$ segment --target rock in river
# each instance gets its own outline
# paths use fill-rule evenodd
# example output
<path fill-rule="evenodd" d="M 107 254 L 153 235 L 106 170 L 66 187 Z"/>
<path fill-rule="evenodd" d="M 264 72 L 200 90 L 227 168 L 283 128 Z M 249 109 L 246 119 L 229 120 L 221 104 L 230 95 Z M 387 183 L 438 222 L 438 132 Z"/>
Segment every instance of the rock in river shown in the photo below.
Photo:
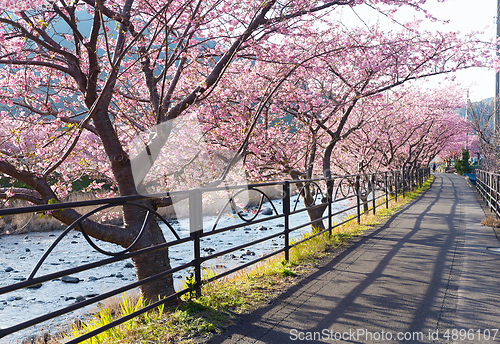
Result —
<path fill-rule="evenodd" d="M 67 276 L 63 276 L 61 280 L 66 283 L 79 283 L 80 281 L 80 279 L 75 277 Z"/>
<path fill-rule="evenodd" d="M 271 215 L 273 214 L 273 210 L 270 208 L 264 208 L 261 212 L 262 215 Z"/>

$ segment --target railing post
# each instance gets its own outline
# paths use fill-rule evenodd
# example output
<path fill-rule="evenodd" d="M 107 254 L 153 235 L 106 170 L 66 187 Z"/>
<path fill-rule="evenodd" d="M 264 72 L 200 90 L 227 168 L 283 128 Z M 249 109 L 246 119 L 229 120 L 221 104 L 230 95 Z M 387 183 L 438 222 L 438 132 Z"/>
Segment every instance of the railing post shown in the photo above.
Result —
<path fill-rule="evenodd" d="M 372 176 L 372 196 L 373 212 L 374 216 L 376 213 L 376 205 L 375 188 L 375 173 L 373 173 Z"/>
<path fill-rule="evenodd" d="M 498 213 L 498 192 L 500 191 L 498 187 L 498 181 L 499 183 L 498 177 L 500 176 L 495 176 L 495 215 L 499 214 Z"/>
<path fill-rule="evenodd" d="M 395 175 L 393 171 L 394 178 L 395 194 L 395 199 L 396 203 L 398 199 L 398 180 L 399 172 L 396 172 Z"/>
<path fill-rule="evenodd" d="M 418 171 L 419 170 L 415 169 L 413 171 L 413 176 L 414 184 L 413 188 L 415 189 L 417 188 L 419 183 L 418 178 Z"/>
<path fill-rule="evenodd" d="M 333 221 L 332 216 L 332 212 L 333 192 L 333 181 L 330 177 L 330 179 L 326 181 L 327 185 L 327 192 L 328 212 L 328 229 L 329 237 L 331 237 L 332 233 Z"/>
<path fill-rule="evenodd" d="M 491 189 L 492 196 L 492 200 L 493 212 L 496 213 L 498 199 L 498 195 L 496 181 L 496 176 L 492 174 L 491 177 L 491 185 L 492 191 Z"/>
<path fill-rule="evenodd" d="M 410 169 L 408 172 L 408 193 L 410 193 L 413 189 L 413 183 L 414 185 L 413 178 L 413 169 Z"/>
<path fill-rule="evenodd" d="M 491 183 L 492 203 L 493 211 L 495 214 L 497 198 L 496 185 L 496 179 L 494 175 L 491 175 Z"/>
<path fill-rule="evenodd" d="M 494 211 L 493 206 L 494 201 L 493 186 L 493 178 L 491 174 L 491 173 L 488 172 L 488 178 L 487 176 L 488 184 L 487 188 L 488 199 L 490 207 L 490 212 L 492 212 Z"/>
<path fill-rule="evenodd" d="M 491 175 L 489 175 L 488 182 L 488 193 L 490 197 L 490 212 L 493 212 L 493 179 L 492 181 Z"/>
<path fill-rule="evenodd" d="M 359 197 L 360 189 L 360 179 L 359 175 L 357 175 L 355 181 L 355 185 L 357 201 L 357 223 L 360 224 L 360 214 L 361 216 L 360 207 L 360 195 Z"/>
<path fill-rule="evenodd" d="M 483 202 L 484 201 L 484 197 L 482 184 L 482 172 L 476 174 L 477 178 L 477 185 L 481 194 L 483 198 Z"/>
<path fill-rule="evenodd" d="M 200 189 L 195 189 L 190 193 L 189 202 L 189 208 L 190 230 L 191 236 L 193 240 L 194 246 L 194 266 L 195 288 L 197 297 L 201 296 L 202 277 L 201 268 L 201 246 L 200 241 L 201 235 L 203 231 L 203 218 L 202 195 Z"/>
<path fill-rule="evenodd" d="M 406 183 L 407 185 L 406 177 L 406 173 L 404 168 L 403 166 L 402 173 L 403 184 L 402 187 L 402 194 L 403 198 L 405 197 Z"/>
<path fill-rule="evenodd" d="M 390 208 L 389 207 L 389 201 L 388 184 L 388 172 L 385 172 L 385 191 L 386 209 Z"/>
<path fill-rule="evenodd" d="M 476 171 L 476 185 L 478 190 L 482 197 L 483 197 L 481 182 L 481 171 Z"/>
<path fill-rule="evenodd" d="M 283 185 L 283 193 L 284 197 L 283 202 L 284 226 L 284 232 L 285 260 L 289 262 L 289 253 L 290 249 L 289 240 L 289 227 L 290 205 L 290 183 L 289 181 L 285 181 Z"/>
<path fill-rule="evenodd" d="M 481 195 L 480 186 L 480 171 L 476 170 L 475 175 L 476 173 L 476 186 L 477 190 Z"/>
<path fill-rule="evenodd" d="M 493 191 L 492 184 L 492 180 L 491 175 L 492 174 L 488 173 L 487 182 L 488 180 L 488 194 L 489 198 L 490 212 L 493 212 L 493 198 L 492 189 Z"/>
<path fill-rule="evenodd" d="M 487 175 L 485 172 L 483 175 L 482 183 L 481 181 L 483 195 L 484 201 L 489 204 L 489 200 L 487 190 Z"/>
<path fill-rule="evenodd" d="M 490 206 L 489 200 L 490 202 L 490 200 L 488 196 L 488 176 L 489 175 L 485 174 L 483 183 L 484 195 L 484 199 L 488 206 Z"/>
<path fill-rule="evenodd" d="M 410 193 L 413 189 L 414 185 L 413 176 L 414 169 L 413 168 L 409 170 L 408 175 L 409 182 L 408 183 L 408 188 L 407 193 Z"/>

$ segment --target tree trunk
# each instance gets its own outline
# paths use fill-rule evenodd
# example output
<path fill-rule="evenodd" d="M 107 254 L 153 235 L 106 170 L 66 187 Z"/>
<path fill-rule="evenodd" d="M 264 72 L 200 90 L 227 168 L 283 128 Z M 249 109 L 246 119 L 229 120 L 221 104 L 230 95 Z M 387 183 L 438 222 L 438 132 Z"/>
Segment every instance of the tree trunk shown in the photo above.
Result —
<path fill-rule="evenodd" d="M 368 194 L 369 193 L 360 193 L 359 197 L 363 207 L 363 212 L 366 213 L 369 211 Z"/>
<path fill-rule="evenodd" d="M 322 203 L 320 207 L 312 209 L 308 209 L 307 212 L 310 221 L 314 221 L 311 225 L 313 232 L 318 232 L 323 230 L 326 229 L 322 220 L 317 220 L 322 217 L 328 205 L 327 203 Z"/>
<path fill-rule="evenodd" d="M 395 189 L 391 183 L 389 186 L 388 184 L 388 190 L 390 197 L 394 197 L 395 195 Z"/>
<path fill-rule="evenodd" d="M 138 194 L 134 180 L 134 173 L 128 155 L 124 150 L 108 114 L 107 106 L 103 106 L 93 117 L 94 124 L 98 132 L 111 165 L 111 169 L 117 183 L 120 196 L 132 196 Z M 143 279 L 170 269 L 170 264 L 167 249 L 138 256 L 133 258 L 136 275 L 139 280 Z M 146 215 L 146 211 L 138 207 L 125 205 L 123 208 L 124 228 L 125 237 L 116 243 L 125 248 L 131 245 L 139 233 Z M 173 280 L 172 276 L 167 276 L 148 283 L 140 288 L 145 298 L 151 301 L 157 300 L 159 296 L 167 296 L 174 292 Z M 137 250 L 165 243 L 165 238 L 154 216 L 150 216 L 144 232 L 140 240 L 131 250 Z M 145 200 L 142 204 L 154 209 L 153 200 Z M 112 95 L 110 91 L 104 103 L 109 104 Z"/>
<path fill-rule="evenodd" d="M 138 281 L 168 270 L 171 268 L 167 249 L 160 250 L 137 256 L 132 258 L 134 263 L 135 271 Z M 175 292 L 174 288 L 172 275 L 168 275 L 150 282 L 140 287 L 141 292 L 146 300 L 153 301 L 158 300 L 158 296 L 163 297 L 173 294 Z M 140 240 L 134 246 L 131 251 L 134 251 L 162 244 L 166 242 L 162 231 L 154 216 L 150 216 Z M 131 244 L 138 234 L 147 213 L 143 209 L 136 207 L 126 206 L 123 208 L 124 214 L 124 218 L 134 218 L 134 221 L 127 225 L 129 232 L 134 234 L 131 242 L 127 243 L 127 246 Z M 147 200 L 142 203 L 152 208 L 152 200 Z M 175 303 L 174 300 L 171 304 Z"/>
<path fill-rule="evenodd" d="M 157 274 L 170 269 L 170 265 L 168 253 L 168 249 L 163 249 L 131 258 L 133 259 L 137 279 L 140 280 Z M 141 286 L 140 289 L 146 300 L 153 301 L 157 300 L 158 296 L 163 297 L 173 294 L 175 291 L 173 285 L 173 278 L 171 274 L 160 278 Z M 155 220 L 150 220 L 146 226 L 146 230 L 141 239 L 133 249 L 133 251 L 152 246 L 155 246 L 166 242 L 160 227 Z M 176 303 L 174 299 L 170 304 Z"/>
<path fill-rule="evenodd" d="M 322 217 L 324 212 L 328 205 L 327 203 L 327 199 L 323 196 L 319 207 L 312 209 L 308 209 L 307 212 L 310 222 L 314 222 L 311 225 L 313 232 L 317 232 L 325 229 L 325 227 L 322 220 L 317 220 Z M 305 206 L 309 208 L 315 206 L 315 199 L 314 190 L 315 186 L 308 184 L 306 184 L 302 191 L 300 195 Z M 292 172 L 292 178 L 298 179 Z M 302 184 L 297 184 L 298 187 L 302 188 Z"/>

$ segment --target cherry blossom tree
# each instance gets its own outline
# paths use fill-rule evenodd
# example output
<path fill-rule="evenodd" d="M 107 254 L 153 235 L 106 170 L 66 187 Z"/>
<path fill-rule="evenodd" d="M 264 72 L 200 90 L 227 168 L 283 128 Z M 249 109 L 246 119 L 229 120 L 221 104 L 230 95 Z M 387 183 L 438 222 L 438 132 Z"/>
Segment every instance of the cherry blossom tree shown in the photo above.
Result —
<path fill-rule="evenodd" d="M 487 56 L 471 56 L 470 52 L 479 42 L 470 37 L 462 40 L 457 38 L 455 34 L 434 34 L 422 32 L 384 33 L 378 27 L 345 31 L 341 26 L 333 26 L 326 30 L 297 37 L 261 47 L 253 59 L 236 61 L 226 75 L 232 76 L 221 92 L 212 94 L 211 105 L 204 108 L 202 117 L 211 140 L 216 144 L 234 147 L 244 145 L 245 163 L 253 178 L 273 177 L 279 174 L 287 174 L 294 179 L 309 179 L 316 175 L 330 176 L 334 173 L 340 174 L 360 172 L 358 165 L 363 160 L 344 149 L 352 142 L 348 138 L 362 128 L 367 128 L 384 116 L 394 121 L 402 119 L 382 112 L 381 107 L 387 107 L 384 92 L 418 79 L 479 65 L 487 61 Z M 406 156 L 412 159 L 405 163 L 415 165 L 428 145 L 430 139 L 430 128 L 425 128 L 425 133 Z M 319 207 L 309 214 L 312 220 L 319 218 L 325 209 Z M 236 92 L 233 80 L 243 80 L 237 84 L 244 84 L 246 88 Z M 307 204 L 312 203 L 312 192 L 306 192 L 304 198 Z M 341 140 L 346 140 L 343 149 L 334 149 Z M 379 136 L 372 131 L 365 143 Z M 253 128 L 252 140 L 248 141 L 246 134 Z M 383 126 L 376 126 L 381 130 L 388 129 Z M 267 105 L 261 105 L 264 98 Z M 226 137 L 234 137 L 229 142 Z M 397 165 L 388 163 L 386 167 Z M 450 102 L 457 102 L 454 97 Z M 308 59 L 313 54 L 314 59 Z"/>
<path fill-rule="evenodd" d="M 170 135 L 172 127 L 168 125 L 161 131 L 152 129 L 193 111 L 218 90 L 224 77 L 235 62 L 255 55 L 260 51 L 272 52 L 272 40 L 282 41 L 284 37 L 301 37 L 304 28 L 313 28 L 316 22 L 328 23 L 328 15 L 340 6 L 354 6 L 366 2 L 358 0 L 291 1 L 173 0 L 164 1 L 102 0 L 68 0 L 54 1 L 32 0 L 14 2 L 9 0 L 0 3 L 4 9 L 0 15 L 0 63 L 2 67 L 0 81 L 0 101 L 3 105 L 0 145 L 0 172 L 24 183 L 28 187 L 1 189 L 3 198 L 21 198 L 38 205 L 61 201 L 71 190 L 71 182 L 82 174 L 112 182 L 118 194 L 124 196 L 137 194 L 151 166 L 142 162 L 156 159 L 159 151 L 149 147 L 162 147 Z M 81 225 L 91 237 L 126 247 L 133 242 L 145 218 L 145 212 L 125 205 L 123 227 L 86 219 Z M 162 250 L 144 257 L 134 257 L 137 278 L 141 279 L 169 268 L 168 251 Z M 150 220 L 140 241 L 134 246 L 134 250 L 163 243 L 165 239 L 157 223 Z M 172 276 L 154 281 L 142 288 L 146 298 L 173 293 Z M 424 0 L 371 0 L 370 4 L 420 7 Z M 53 211 L 52 216 L 69 225 L 81 215 L 75 209 Z M 389 60 L 409 63 L 410 45 L 407 49 L 402 46 L 388 55 L 400 54 L 402 58 Z M 353 87 L 352 95 L 366 90 L 362 78 L 345 81 Z M 128 147 L 136 137 L 144 137 L 143 147 L 130 152 Z M 141 203 L 152 208 L 168 204 L 170 200 L 148 200 Z M 364 70 L 367 75 L 377 75 L 382 68 L 366 65 Z M 429 59 L 434 50 L 424 50 L 415 55 Z M 351 60 L 346 58 L 345 63 L 360 63 L 362 54 L 358 53 Z M 419 57 L 415 56 L 408 70 L 418 69 Z M 412 74 L 402 70 L 396 77 L 401 81 Z M 346 109 L 356 101 L 348 97 L 341 109 Z M 446 57 L 439 61 L 444 67 Z"/>
<path fill-rule="evenodd" d="M 456 114 L 455 110 L 463 106 L 463 91 L 452 84 L 430 90 L 425 90 L 415 87 L 402 88 L 395 92 L 387 93 L 382 102 L 372 109 L 378 114 L 359 130 L 353 133 L 349 143 L 341 143 L 340 150 L 349 154 L 358 162 L 358 166 L 342 165 L 343 171 L 352 173 L 358 168 L 362 172 L 377 172 L 381 170 L 418 168 L 422 166 L 426 166 L 440 153 L 449 149 L 459 143 L 465 146 L 465 136 L 470 130 L 470 122 Z"/>

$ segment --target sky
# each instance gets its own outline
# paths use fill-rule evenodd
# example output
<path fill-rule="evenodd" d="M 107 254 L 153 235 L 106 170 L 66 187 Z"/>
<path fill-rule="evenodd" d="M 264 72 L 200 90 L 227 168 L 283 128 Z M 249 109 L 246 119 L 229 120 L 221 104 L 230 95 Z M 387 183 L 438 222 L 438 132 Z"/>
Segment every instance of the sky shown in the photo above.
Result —
<path fill-rule="evenodd" d="M 435 0 L 429 2 L 426 8 L 438 18 L 442 18 L 450 21 L 449 24 L 444 25 L 440 23 L 439 27 L 449 27 L 449 30 L 464 32 L 473 31 L 485 31 L 482 36 L 486 41 L 494 38 L 496 34 L 496 14 L 497 0 L 449 0 L 444 3 L 439 3 Z M 457 73 L 457 79 L 465 85 L 471 84 L 469 91 L 471 100 L 476 101 L 495 96 L 495 74 L 493 70 L 475 68 Z"/>
<path fill-rule="evenodd" d="M 496 14 L 497 0 L 448 0 L 443 3 L 436 0 L 427 0 L 426 4 L 422 6 L 438 19 L 450 22 L 446 24 L 440 22 L 432 23 L 425 23 L 424 28 L 429 30 L 450 31 L 459 31 L 462 33 L 473 31 L 482 31 L 484 32 L 480 37 L 486 41 L 493 39 L 496 33 Z M 482 69 L 478 68 L 474 68 L 467 70 L 455 73 L 458 82 L 469 91 L 471 101 L 476 101 L 495 96 L 495 74 L 493 70 Z M 374 23 L 378 21 L 380 24 L 390 26 L 395 24 L 384 17 L 377 15 L 376 11 L 364 5 L 355 7 L 356 14 L 354 14 L 352 9 L 345 7 L 339 15 L 342 21 L 361 22 L 358 16 L 368 23 Z M 409 21 L 416 17 L 421 19 L 421 14 L 409 9 L 405 9 L 397 12 L 395 18 L 401 22 Z M 440 78 L 433 78 L 433 81 L 427 82 L 439 82 Z"/>

